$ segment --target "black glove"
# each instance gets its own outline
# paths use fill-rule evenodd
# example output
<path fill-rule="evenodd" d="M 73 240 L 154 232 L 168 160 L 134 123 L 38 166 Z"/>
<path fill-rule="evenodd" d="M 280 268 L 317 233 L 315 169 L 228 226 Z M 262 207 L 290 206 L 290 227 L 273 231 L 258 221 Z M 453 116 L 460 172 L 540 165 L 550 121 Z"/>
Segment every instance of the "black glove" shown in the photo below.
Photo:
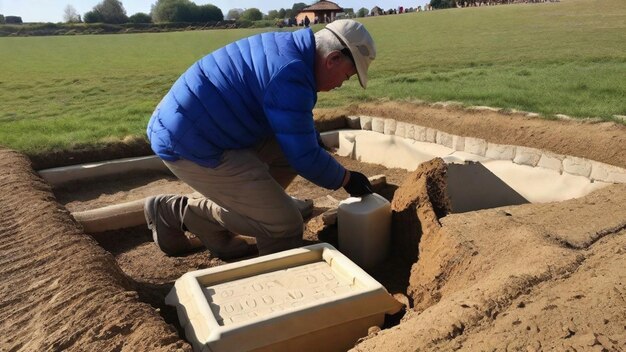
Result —
<path fill-rule="evenodd" d="M 344 187 L 345 191 L 354 197 L 361 197 L 365 195 L 373 193 L 372 186 L 368 179 L 364 174 L 354 171 L 350 171 L 350 178 Z"/>

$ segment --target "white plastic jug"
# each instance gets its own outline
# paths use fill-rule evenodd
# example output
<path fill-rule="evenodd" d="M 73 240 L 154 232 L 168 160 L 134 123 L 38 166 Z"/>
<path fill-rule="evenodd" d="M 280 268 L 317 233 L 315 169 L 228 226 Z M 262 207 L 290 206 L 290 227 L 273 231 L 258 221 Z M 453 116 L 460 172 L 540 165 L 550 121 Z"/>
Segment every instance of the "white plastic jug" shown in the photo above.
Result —
<path fill-rule="evenodd" d="M 367 269 L 374 267 L 386 259 L 389 248 L 391 225 L 391 207 L 389 202 L 383 197 L 375 193 L 362 197 L 352 197 L 340 202 L 337 215 L 339 250 L 362 268 Z"/>

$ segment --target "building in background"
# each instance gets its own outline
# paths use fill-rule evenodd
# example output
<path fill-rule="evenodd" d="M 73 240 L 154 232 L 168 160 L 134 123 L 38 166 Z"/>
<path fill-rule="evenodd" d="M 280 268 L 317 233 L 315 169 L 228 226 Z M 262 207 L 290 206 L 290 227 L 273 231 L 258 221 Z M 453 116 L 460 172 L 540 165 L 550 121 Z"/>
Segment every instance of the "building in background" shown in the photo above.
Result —
<path fill-rule="evenodd" d="M 296 23 L 300 25 L 304 24 L 306 16 L 309 19 L 311 24 L 320 23 L 329 23 L 335 20 L 337 14 L 343 12 L 343 8 L 333 2 L 325 0 L 321 0 L 316 3 L 301 10 L 296 17 Z"/>

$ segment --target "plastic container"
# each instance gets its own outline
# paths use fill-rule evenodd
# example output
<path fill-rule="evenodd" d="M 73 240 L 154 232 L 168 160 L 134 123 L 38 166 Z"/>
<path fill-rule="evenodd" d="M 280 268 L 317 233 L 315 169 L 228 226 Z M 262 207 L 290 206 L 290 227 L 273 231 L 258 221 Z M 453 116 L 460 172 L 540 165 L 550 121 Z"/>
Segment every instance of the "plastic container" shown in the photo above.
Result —
<path fill-rule="evenodd" d="M 352 197 L 340 202 L 337 215 L 339 250 L 358 265 L 365 269 L 369 269 L 379 264 L 386 259 L 389 250 L 391 219 L 391 207 L 389 202 L 383 197 L 375 193 L 364 197 Z"/>
<path fill-rule="evenodd" d="M 402 306 L 388 294 L 384 287 L 329 244 L 321 243 L 315 245 L 281 252 L 211 268 L 187 273 L 178 279 L 166 299 L 167 304 L 176 306 L 179 320 L 194 351 L 220 352 L 241 351 L 295 351 L 302 352 L 345 351 L 353 347 L 358 339 L 367 335 L 369 327 L 383 324 L 385 314 L 395 314 Z"/>

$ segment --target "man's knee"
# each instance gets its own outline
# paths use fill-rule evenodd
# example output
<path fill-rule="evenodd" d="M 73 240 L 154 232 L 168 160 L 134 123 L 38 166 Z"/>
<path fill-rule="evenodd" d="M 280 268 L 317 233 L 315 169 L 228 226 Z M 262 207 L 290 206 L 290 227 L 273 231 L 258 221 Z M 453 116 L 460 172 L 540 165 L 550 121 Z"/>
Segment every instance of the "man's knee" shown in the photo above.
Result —
<path fill-rule="evenodd" d="M 299 236 L 302 236 L 304 224 L 303 219 L 299 211 L 294 207 L 294 209 L 280 218 L 276 223 L 272 224 L 266 224 L 266 228 L 268 237 L 275 238 L 287 238 Z"/>

